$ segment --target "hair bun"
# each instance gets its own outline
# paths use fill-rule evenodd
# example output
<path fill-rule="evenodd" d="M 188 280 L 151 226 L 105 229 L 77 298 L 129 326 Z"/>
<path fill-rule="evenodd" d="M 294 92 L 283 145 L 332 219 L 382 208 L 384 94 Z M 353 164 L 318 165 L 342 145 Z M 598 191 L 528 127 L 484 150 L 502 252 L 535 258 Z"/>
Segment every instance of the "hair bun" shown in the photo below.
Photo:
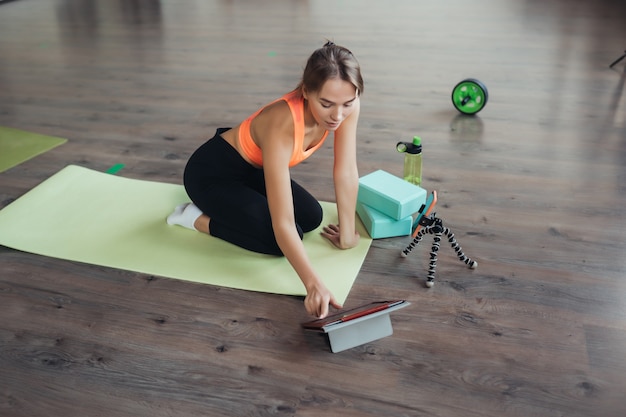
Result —
<path fill-rule="evenodd" d="M 329 40 L 322 46 L 325 47 L 330 47 L 335 46 L 335 43 Z"/>

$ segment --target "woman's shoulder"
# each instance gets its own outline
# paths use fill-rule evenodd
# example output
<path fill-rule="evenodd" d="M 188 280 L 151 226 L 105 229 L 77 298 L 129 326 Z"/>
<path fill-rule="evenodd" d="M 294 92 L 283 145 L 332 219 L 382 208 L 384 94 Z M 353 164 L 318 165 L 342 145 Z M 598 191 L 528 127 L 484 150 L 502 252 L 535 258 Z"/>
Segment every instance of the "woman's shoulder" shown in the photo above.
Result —
<path fill-rule="evenodd" d="M 252 122 L 252 129 L 255 133 L 257 139 L 262 143 L 264 137 L 275 137 L 279 136 L 286 137 L 293 137 L 294 127 L 294 123 L 290 107 L 286 100 L 280 99 L 265 106 L 262 110 Z"/>
<path fill-rule="evenodd" d="M 266 117 L 274 119 L 279 122 L 285 120 L 292 121 L 292 108 L 295 106 L 302 105 L 304 99 L 300 90 L 301 89 L 295 89 L 285 94 L 264 107 L 260 114 L 264 113 Z"/>
<path fill-rule="evenodd" d="M 270 103 L 265 106 L 264 109 L 277 108 L 283 110 L 289 109 L 290 106 L 296 106 L 304 102 L 304 99 L 300 91 L 301 90 L 294 90 L 287 93 Z"/>

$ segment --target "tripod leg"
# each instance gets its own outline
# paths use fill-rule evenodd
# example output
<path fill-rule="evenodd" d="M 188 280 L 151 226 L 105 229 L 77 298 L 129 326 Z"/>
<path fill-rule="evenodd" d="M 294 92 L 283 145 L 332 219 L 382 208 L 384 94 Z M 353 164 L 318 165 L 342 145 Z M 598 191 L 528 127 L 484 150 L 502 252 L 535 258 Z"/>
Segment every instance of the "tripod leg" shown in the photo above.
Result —
<path fill-rule="evenodd" d="M 434 235 L 433 243 L 430 254 L 430 259 L 426 285 L 430 289 L 434 284 L 435 272 L 437 264 L 437 257 L 440 245 L 440 242 L 442 233 L 439 231 Z"/>
<path fill-rule="evenodd" d="M 469 268 L 474 269 L 478 266 L 478 263 L 465 255 L 461 247 L 457 242 L 453 233 L 446 227 L 445 229 L 445 233 L 451 246 L 454 250 L 458 258 L 467 265 Z"/>
<path fill-rule="evenodd" d="M 427 233 L 427 229 L 423 229 L 418 232 L 416 236 L 410 244 L 401 252 L 401 256 L 403 257 L 407 257 L 412 250 L 416 247 L 417 247 L 421 240 L 423 236 Z"/>

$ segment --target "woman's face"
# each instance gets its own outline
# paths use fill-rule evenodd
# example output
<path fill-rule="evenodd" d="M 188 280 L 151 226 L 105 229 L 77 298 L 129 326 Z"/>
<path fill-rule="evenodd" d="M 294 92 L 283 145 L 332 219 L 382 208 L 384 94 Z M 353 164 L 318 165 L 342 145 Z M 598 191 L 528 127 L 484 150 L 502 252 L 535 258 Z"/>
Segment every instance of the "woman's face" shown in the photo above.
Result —
<path fill-rule="evenodd" d="M 333 78 L 326 81 L 319 91 L 309 92 L 304 87 L 303 92 L 304 97 L 308 102 L 309 108 L 315 121 L 325 129 L 331 131 L 335 131 L 346 118 L 354 111 L 356 103 L 359 98 L 355 86 L 351 83 L 338 78 Z"/>

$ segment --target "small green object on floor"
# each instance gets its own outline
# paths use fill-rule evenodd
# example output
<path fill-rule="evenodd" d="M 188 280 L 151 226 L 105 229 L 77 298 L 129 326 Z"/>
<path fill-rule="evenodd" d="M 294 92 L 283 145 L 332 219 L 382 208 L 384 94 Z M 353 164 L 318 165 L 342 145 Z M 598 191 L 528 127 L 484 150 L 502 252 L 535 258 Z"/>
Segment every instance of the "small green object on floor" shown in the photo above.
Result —
<path fill-rule="evenodd" d="M 109 168 L 106 172 L 106 173 L 111 174 L 115 174 L 125 167 L 125 165 L 123 164 L 118 163 Z"/>

